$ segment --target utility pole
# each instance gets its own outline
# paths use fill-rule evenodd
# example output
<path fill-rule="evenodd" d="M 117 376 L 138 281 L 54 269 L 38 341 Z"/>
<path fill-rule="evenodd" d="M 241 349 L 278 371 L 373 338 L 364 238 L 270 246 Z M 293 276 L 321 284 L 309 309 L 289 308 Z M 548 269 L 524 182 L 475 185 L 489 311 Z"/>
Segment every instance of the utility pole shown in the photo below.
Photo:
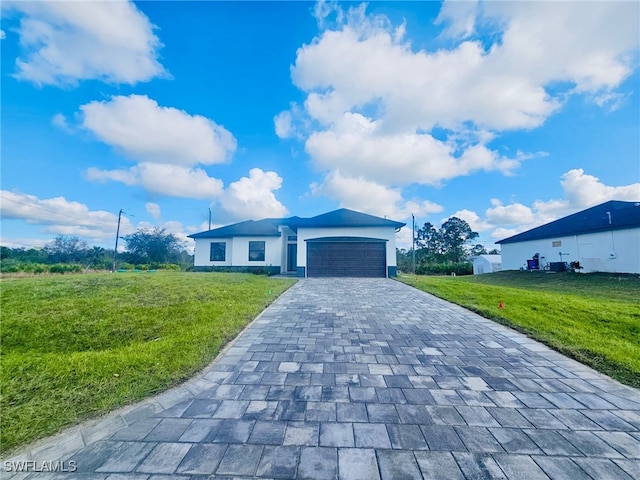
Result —
<path fill-rule="evenodd" d="M 116 261 L 118 244 L 119 236 L 119 232 L 122 213 L 127 213 L 120 209 L 118 217 L 117 229 L 115 241 L 115 245 L 113 257 L 113 261 L 112 272 L 115 273 L 116 269 Z"/>
<path fill-rule="evenodd" d="M 412 214 L 412 251 L 413 269 L 413 273 L 415 276 L 416 271 L 415 250 L 415 217 L 413 213 Z"/>
<path fill-rule="evenodd" d="M 211 230 L 211 208 L 209 208 L 209 228 L 207 229 Z"/>

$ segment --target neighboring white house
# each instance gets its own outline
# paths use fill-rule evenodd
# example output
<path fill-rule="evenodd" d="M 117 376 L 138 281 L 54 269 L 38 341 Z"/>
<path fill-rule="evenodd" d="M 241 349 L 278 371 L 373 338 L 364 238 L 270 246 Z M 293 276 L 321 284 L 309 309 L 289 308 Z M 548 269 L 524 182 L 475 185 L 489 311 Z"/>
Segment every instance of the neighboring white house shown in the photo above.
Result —
<path fill-rule="evenodd" d="M 640 273 L 640 202 L 609 201 L 497 242 L 501 246 L 502 270 L 515 270 L 528 267 L 527 261 L 538 255 L 538 268 L 548 268 L 552 270 L 561 270 L 564 265 L 573 262 L 579 262 L 582 273 L 597 272 Z"/>
<path fill-rule="evenodd" d="M 473 274 L 483 274 L 497 272 L 501 270 L 501 254 L 482 254 L 472 258 L 473 270 Z"/>
<path fill-rule="evenodd" d="M 215 270 L 244 271 L 264 269 L 272 273 L 294 272 L 301 277 L 327 277 L 331 276 L 376 277 L 397 276 L 395 234 L 406 224 L 346 209 L 340 209 L 310 218 L 293 217 L 281 219 L 250 220 L 190 235 L 195 241 L 194 266 L 199 267 L 210 267 Z"/>

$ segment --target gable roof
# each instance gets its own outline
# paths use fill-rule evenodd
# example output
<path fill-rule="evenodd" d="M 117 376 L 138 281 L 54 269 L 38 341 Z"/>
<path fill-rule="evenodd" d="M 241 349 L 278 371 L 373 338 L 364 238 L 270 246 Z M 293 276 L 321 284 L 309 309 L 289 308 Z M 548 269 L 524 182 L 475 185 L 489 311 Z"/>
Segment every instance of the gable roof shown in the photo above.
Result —
<path fill-rule="evenodd" d="M 580 234 L 640 227 L 640 202 L 609 201 L 521 233 L 495 243 L 504 244 Z"/>
<path fill-rule="evenodd" d="M 378 226 L 391 227 L 398 229 L 406 225 L 405 223 L 394 221 L 344 208 L 306 219 L 300 219 L 294 223 L 296 227 L 312 228 L 353 227 L 374 227 Z"/>
<path fill-rule="evenodd" d="M 241 222 L 206 231 L 188 235 L 189 238 L 227 238 L 241 236 L 280 236 L 279 226 L 287 225 L 295 231 L 300 227 L 312 228 L 331 227 L 360 227 L 383 226 L 398 229 L 407 224 L 365 214 L 344 208 L 309 218 L 291 217 L 279 219 L 273 218 L 255 221 L 251 220 Z"/>
<path fill-rule="evenodd" d="M 190 238 L 224 238 L 240 236 L 280 236 L 278 226 L 282 224 L 285 219 L 265 219 L 260 221 L 249 220 L 194 234 L 187 236 Z"/>

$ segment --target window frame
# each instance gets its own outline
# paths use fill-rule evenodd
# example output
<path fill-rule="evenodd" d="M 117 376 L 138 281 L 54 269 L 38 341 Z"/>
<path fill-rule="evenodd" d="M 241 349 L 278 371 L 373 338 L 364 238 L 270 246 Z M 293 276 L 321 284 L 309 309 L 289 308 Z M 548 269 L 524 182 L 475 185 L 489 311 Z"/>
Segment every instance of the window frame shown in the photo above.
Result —
<path fill-rule="evenodd" d="M 227 242 L 210 242 L 210 261 L 213 262 L 225 262 L 226 260 L 226 246 Z M 218 246 L 218 248 L 221 244 L 223 246 L 222 251 L 222 259 L 216 258 L 214 258 L 214 245 Z"/>
<path fill-rule="evenodd" d="M 265 261 L 266 255 L 265 256 L 266 250 L 266 241 L 248 241 L 248 261 L 253 262 L 261 262 Z M 252 258 L 252 253 L 257 254 L 257 258 Z"/>

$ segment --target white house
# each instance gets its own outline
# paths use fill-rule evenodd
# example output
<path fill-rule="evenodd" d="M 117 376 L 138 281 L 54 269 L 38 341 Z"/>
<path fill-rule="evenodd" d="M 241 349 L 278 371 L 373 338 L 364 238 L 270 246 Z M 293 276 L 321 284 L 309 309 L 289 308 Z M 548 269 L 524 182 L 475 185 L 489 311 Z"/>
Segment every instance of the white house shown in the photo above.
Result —
<path fill-rule="evenodd" d="M 473 270 L 473 274 L 481 274 L 497 272 L 501 270 L 501 254 L 482 254 L 472 258 Z"/>
<path fill-rule="evenodd" d="M 293 217 L 281 219 L 250 220 L 190 235 L 195 241 L 194 266 L 199 267 L 210 267 L 215 270 L 246 271 L 265 269 L 272 273 L 292 272 L 301 277 L 346 277 L 388 277 L 397 275 L 395 234 L 406 224 L 346 209 L 340 209 L 310 218 Z"/>
<path fill-rule="evenodd" d="M 562 270 L 567 263 L 579 262 L 582 273 L 599 272 L 640 273 L 640 202 L 609 201 L 497 242 L 501 245 L 502 263 L 502 270 L 514 270 L 536 266 L 534 258 L 537 254 L 538 269 Z"/>

